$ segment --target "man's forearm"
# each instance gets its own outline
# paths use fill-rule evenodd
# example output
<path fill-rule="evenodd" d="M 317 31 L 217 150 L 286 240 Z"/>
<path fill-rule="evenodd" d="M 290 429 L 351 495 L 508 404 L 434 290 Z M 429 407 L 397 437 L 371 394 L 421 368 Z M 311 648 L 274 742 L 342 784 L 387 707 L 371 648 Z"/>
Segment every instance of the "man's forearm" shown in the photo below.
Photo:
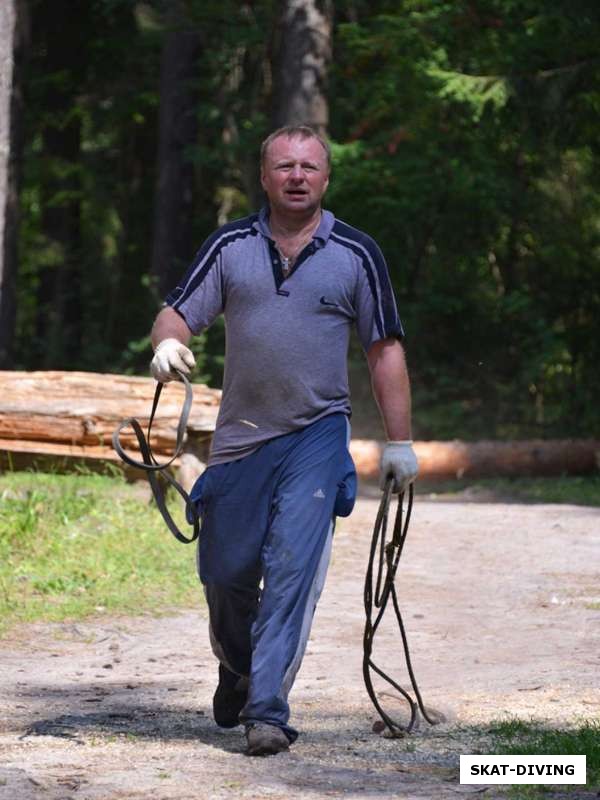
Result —
<path fill-rule="evenodd" d="M 387 339 L 375 343 L 368 352 L 367 357 L 371 374 L 372 387 L 374 396 L 380 410 L 388 439 L 394 441 L 408 440 L 412 439 L 411 424 L 411 408 L 410 385 L 403 347 L 398 340 Z"/>
<path fill-rule="evenodd" d="M 152 329 L 151 336 L 152 345 L 154 350 L 160 342 L 169 338 L 174 338 L 186 345 L 189 343 L 192 333 L 182 317 L 170 307 L 166 306 L 159 313 L 156 318 Z"/>

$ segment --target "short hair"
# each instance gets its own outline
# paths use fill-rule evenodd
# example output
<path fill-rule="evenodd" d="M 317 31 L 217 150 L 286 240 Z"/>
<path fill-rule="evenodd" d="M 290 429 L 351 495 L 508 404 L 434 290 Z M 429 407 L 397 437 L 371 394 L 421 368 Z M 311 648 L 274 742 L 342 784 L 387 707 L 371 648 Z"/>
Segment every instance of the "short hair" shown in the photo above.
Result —
<path fill-rule="evenodd" d="M 268 149 L 270 145 L 274 140 L 283 136 L 290 138 L 298 137 L 302 139 L 315 138 L 322 146 L 325 152 L 328 168 L 331 168 L 331 149 L 326 139 L 310 126 L 302 124 L 300 125 L 289 125 L 281 127 L 272 132 L 262 143 L 260 153 L 261 166 L 265 163 Z"/>

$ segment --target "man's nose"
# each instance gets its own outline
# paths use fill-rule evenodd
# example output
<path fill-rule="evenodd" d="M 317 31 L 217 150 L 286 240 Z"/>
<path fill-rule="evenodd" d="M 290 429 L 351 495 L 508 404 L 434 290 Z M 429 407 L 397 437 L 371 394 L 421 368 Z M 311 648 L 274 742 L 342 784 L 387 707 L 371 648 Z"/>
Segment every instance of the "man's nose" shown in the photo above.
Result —
<path fill-rule="evenodd" d="M 290 177 L 294 180 L 302 180 L 304 177 L 304 172 L 300 164 L 295 164 L 291 172 Z"/>

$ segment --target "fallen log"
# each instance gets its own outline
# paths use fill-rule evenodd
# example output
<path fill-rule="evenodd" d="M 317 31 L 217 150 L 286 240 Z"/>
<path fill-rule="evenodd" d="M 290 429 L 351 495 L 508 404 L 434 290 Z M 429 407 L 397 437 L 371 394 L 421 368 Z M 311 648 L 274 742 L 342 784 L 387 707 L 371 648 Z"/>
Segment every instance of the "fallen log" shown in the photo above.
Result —
<path fill-rule="evenodd" d="M 416 441 L 414 446 L 419 462 L 419 478 L 429 480 L 470 478 L 581 475 L 596 473 L 600 467 L 600 440 L 571 440 L 482 441 L 477 442 L 451 441 Z M 379 463 L 384 443 L 371 440 L 353 440 L 349 446 L 359 474 L 366 479 L 377 479 L 379 472 Z"/>

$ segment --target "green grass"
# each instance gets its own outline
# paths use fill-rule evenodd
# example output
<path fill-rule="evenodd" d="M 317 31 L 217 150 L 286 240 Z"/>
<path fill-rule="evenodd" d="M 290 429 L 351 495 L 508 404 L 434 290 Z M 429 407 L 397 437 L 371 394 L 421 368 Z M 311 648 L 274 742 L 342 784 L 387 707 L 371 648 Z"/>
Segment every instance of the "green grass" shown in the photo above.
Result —
<path fill-rule="evenodd" d="M 506 478 L 459 480 L 431 483 L 424 482 L 416 484 L 416 489 L 419 494 L 434 492 L 438 495 L 453 495 L 459 498 L 461 493 L 467 490 L 475 499 L 478 493 L 487 496 L 492 496 L 500 502 L 504 501 L 540 503 L 551 503 L 600 506 L 600 474 L 590 476 L 572 476 L 540 478 Z"/>
<path fill-rule="evenodd" d="M 490 732 L 493 745 L 493 752 L 503 755 L 586 755 L 587 789 L 600 789 L 600 721 L 586 721 L 573 728 L 565 729 L 557 729 L 545 727 L 537 723 L 530 723 L 516 719 L 494 723 L 490 728 Z M 536 800 L 551 796 L 551 790 L 549 786 L 520 785 L 510 788 L 508 797 Z M 575 793 L 581 785 L 565 785 L 560 788 Z"/>
<path fill-rule="evenodd" d="M 178 543 L 167 530 L 154 504 L 148 502 L 136 487 L 125 483 L 122 478 L 93 475 L 64 475 L 17 472 L 0 475 L 0 634 L 4 634 L 15 624 L 40 620 L 55 621 L 80 619 L 104 613 L 117 614 L 167 611 L 175 607 L 196 606 L 203 601 L 195 569 L 195 548 Z M 173 514 L 184 531 L 183 508 Z"/>

